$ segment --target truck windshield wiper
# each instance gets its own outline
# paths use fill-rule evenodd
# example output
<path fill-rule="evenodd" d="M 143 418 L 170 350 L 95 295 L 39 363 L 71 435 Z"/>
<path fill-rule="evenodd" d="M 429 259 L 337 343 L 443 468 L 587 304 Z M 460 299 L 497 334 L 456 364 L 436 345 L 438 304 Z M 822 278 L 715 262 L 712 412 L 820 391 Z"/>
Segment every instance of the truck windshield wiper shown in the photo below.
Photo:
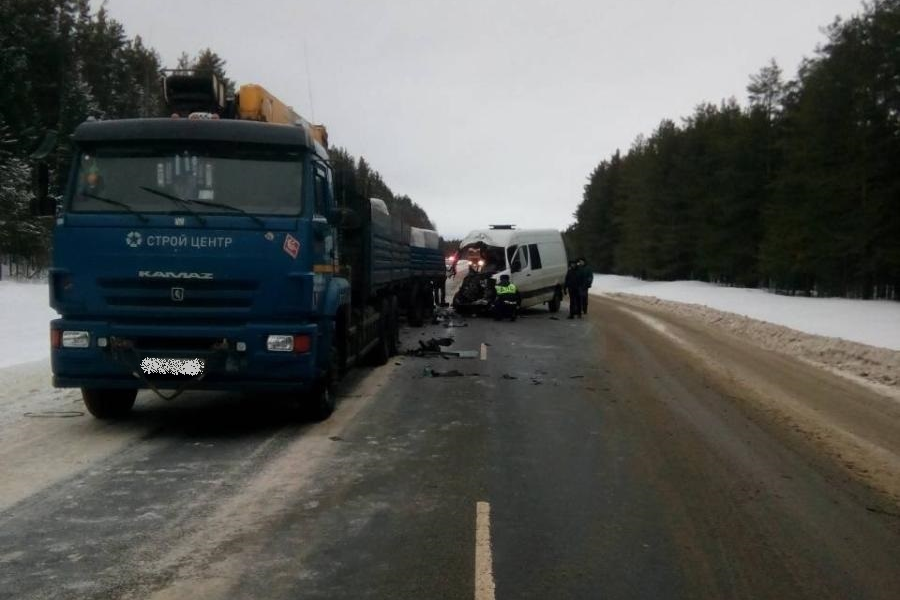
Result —
<path fill-rule="evenodd" d="M 139 186 L 139 188 L 148 192 L 168 199 L 184 207 L 184 209 L 202 224 L 205 225 L 207 220 L 191 209 L 189 205 L 192 201 L 149 186 Z"/>
<path fill-rule="evenodd" d="M 145 223 L 149 222 L 149 218 L 135 210 L 126 203 L 116 200 L 97 195 L 87 191 L 83 191 L 79 193 L 83 196 L 100 201 L 105 203 L 123 208 L 128 212 L 135 215 L 140 220 Z"/>
<path fill-rule="evenodd" d="M 240 213 L 248 217 L 261 226 L 265 226 L 265 222 L 257 216 L 252 214 L 241 208 L 226 204 L 225 203 L 209 201 L 197 199 L 191 199 L 190 202 L 200 205 L 225 209 Z"/>

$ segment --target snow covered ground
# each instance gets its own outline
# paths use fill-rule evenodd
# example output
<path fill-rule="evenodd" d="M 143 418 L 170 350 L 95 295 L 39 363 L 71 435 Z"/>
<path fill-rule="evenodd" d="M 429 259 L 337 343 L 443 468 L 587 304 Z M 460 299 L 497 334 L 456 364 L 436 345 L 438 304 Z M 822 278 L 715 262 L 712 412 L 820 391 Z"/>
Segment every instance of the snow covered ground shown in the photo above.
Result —
<path fill-rule="evenodd" d="M 810 334 L 837 338 L 893 350 L 900 350 L 900 302 L 853 300 L 833 298 L 813 298 L 777 295 L 762 290 L 727 287 L 692 281 L 664 282 L 647 282 L 629 277 L 597 274 L 594 278 L 592 294 L 617 293 L 654 297 L 663 300 L 699 305 L 787 327 Z"/>
<path fill-rule="evenodd" d="M 20 283 L 8 281 L 0 281 L 0 368 L 47 358 L 49 354 L 49 322 L 59 315 L 49 307 L 49 298 L 48 285 L 44 283 Z"/>

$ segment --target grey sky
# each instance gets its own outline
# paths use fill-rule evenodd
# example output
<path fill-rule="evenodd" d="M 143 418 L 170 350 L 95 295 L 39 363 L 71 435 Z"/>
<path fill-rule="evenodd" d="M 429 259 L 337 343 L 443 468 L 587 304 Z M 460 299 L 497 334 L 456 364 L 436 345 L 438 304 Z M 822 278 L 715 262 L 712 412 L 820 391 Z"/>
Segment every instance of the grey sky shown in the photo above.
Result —
<path fill-rule="evenodd" d="M 860 0 L 744 0 L 460 1 L 216 0 L 107 0 L 109 13 L 159 51 L 166 66 L 174 66 L 179 53 L 210 47 L 228 61 L 228 75 L 238 83 L 260 83 L 307 117 L 327 125 L 331 142 L 367 158 L 396 193 L 406 193 L 425 208 L 445 237 L 459 237 L 471 229 L 498 222 L 562 228 L 570 224 L 589 172 L 618 148 L 627 151 L 637 134 L 650 134 L 661 119 L 688 116 L 697 104 L 734 96 L 744 104 L 748 77 L 774 57 L 791 79 L 800 61 L 825 40 L 822 29 L 838 15 L 847 17 L 861 10 Z M 313 104 L 310 108 L 304 46 L 309 60 Z"/>

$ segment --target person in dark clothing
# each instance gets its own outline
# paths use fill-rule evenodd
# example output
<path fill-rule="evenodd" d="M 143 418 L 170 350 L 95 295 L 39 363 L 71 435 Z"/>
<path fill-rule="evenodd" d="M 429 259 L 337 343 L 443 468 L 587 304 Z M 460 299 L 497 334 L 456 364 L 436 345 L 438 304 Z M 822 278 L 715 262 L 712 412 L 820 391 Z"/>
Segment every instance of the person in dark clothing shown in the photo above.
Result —
<path fill-rule="evenodd" d="M 564 293 L 568 294 L 569 298 L 569 314 L 568 319 L 581 318 L 582 311 L 581 308 L 581 300 L 582 298 L 580 286 L 578 266 L 576 261 L 570 261 L 568 270 L 565 279 L 565 288 Z"/>
<path fill-rule="evenodd" d="M 510 282 L 509 274 L 504 274 L 500 276 L 500 281 L 495 285 L 496 296 L 492 306 L 493 310 L 494 319 L 499 320 L 504 318 L 508 318 L 512 321 L 516 321 L 519 304 L 519 294 L 516 285 Z"/>
<path fill-rule="evenodd" d="M 581 300 L 581 312 L 585 315 L 587 314 L 589 291 L 592 285 L 593 279 L 593 274 L 591 269 L 586 265 L 586 261 L 583 257 L 578 259 L 577 263 L 578 278 Z"/>

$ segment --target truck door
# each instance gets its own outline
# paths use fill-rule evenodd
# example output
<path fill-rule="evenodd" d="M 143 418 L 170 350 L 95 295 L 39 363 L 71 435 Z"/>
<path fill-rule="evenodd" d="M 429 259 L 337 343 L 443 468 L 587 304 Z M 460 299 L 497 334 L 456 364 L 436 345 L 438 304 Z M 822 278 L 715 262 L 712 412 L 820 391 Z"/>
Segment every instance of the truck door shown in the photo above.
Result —
<path fill-rule="evenodd" d="M 336 254 L 334 228 L 329 224 L 326 216 L 329 202 L 328 174 L 325 166 L 317 163 L 314 168 L 314 200 L 312 224 L 313 250 L 314 294 L 317 300 L 321 293 L 327 286 L 327 282 L 333 274 L 337 258 Z"/>

